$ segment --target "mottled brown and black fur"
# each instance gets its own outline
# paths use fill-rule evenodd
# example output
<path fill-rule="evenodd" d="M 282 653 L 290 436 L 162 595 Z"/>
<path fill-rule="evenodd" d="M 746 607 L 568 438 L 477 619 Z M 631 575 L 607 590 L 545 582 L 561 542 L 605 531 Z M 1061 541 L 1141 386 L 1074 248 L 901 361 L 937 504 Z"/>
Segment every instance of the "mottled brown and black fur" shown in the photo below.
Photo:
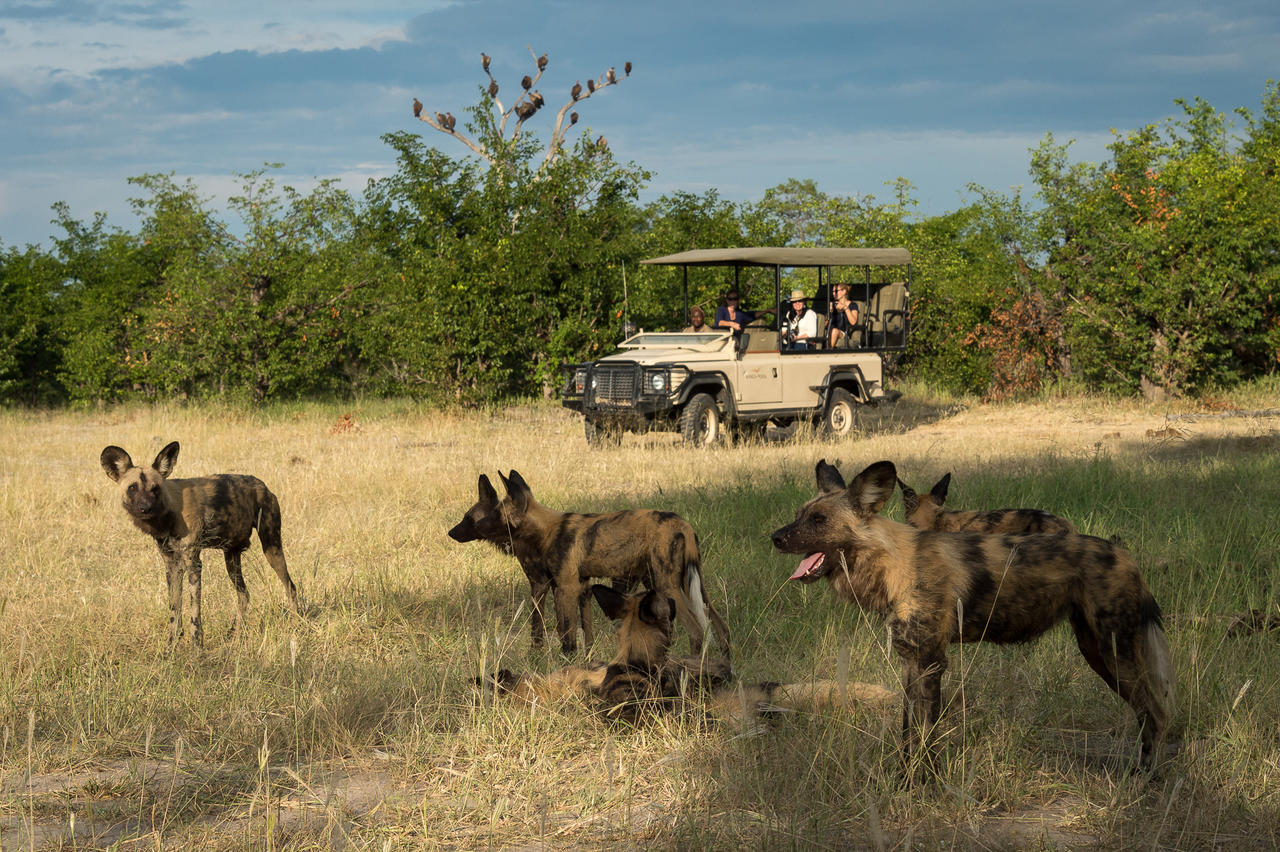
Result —
<path fill-rule="evenodd" d="M 706 711 L 715 719 L 735 720 L 783 709 L 817 709 L 830 706 L 866 706 L 884 708 L 892 703 L 895 695 L 883 686 L 861 683 L 847 683 L 843 691 L 835 681 L 788 683 L 732 684 L 729 662 L 694 656 L 675 658 L 668 656 L 673 634 L 674 600 L 652 590 L 626 595 L 602 584 L 592 585 L 593 596 L 617 627 L 618 652 L 610 663 L 567 667 L 546 675 L 531 673 L 516 675 L 504 668 L 493 677 L 477 679 L 480 685 L 534 703 L 576 698 L 589 702 L 608 717 L 634 721 L 648 715 L 684 709 L 692 698 L 704 698 Z"/>
<path fill-rule="evenodd" d="M 724 621 L 711 605 L 702 582 L 700 550 L 696 533 L 688 522 L 674 513 L 649 510 L 628 510 L 605 514 L 578 514 L 555 511 L 538 503 L 518 471 L 501 478 L 508 494 L 501 502 L 485 474 L 478 478 L 479 500 L 447 534 L 458 542 L 486 540 L 515 555 L 530 581 L 533 603 L 533 644 L 541 645 L 546 633 L 542 604 L 549 590 L 554 594 L 558 633 L 564 653 L 575 652 L 579 620 L 588 646 L 593 642 L 588 582 L 592 578 L 611 578 L 615 586 L 628 591 L 636 582 L 673 600 L 677 616 L 689 634 L 693 653 L 701 653 L 704 632 L 710 622 L 725 658 L 729 657 L 729 631 Z"/>
<path fill-rule="evenodd" d="M 256 527 L 266 560 L 284 584 L 291 607 L 298 611 L 297 590 L 289 574 L 282 548 L 280 507 L 276 497 L 256 476 L 227 474 L 187 479 L 169 479 L 180 449 L 176 440 L 162 449 L 151 465 L 135 467 L 128 453 L 116 446 L 105 447 L 99 460 L 108 477 L 119 484 L 123 506 L 136 527 L 154 539 L 166 564 L 170 614 L 169 636 L 171 644 L 184 634 L 183 609 L 183 580 L 187 585 L 188 622 L 192 640 L 198 647 L 203 641 L 201 610 L 201 549 L 222 549 L 228 574 L 237 594 L 237 612 L 231 628 L 233 633 L 245 618 L 250 597 L 241 570 L 241 554 L 249 546 L 251 533 Z"/>
<path fill-rule="evenodd" d="M 782 552 L 807 554 L 792 578 L 810 582 L 825 577 L 836 594 L 887 616 L 894 649 L 902 661 L 905 692 L 904 745 L 911 754 L 928 735 L 941 710 L 941 678 L 947 667 L 947 647 L 954 642 L 1020 643 L 1034 639 L 1066 619 L 1089 666 L 1132 707 L 1141 725 L 1144 759 L 1157 759 L 1173 707 L 1173 673 L 1160 610 L 1127 550 L 1113 541 L 1071 533 L 1022 535 L 921 531 L 878 515 L 896 485 L 893 463 L 880 461 L 861 472 L 847 488 L 838 470 L 822 461 L 816 467 L 819 495 L 799 508 L 794 522 L 772 533 L 773 545 Z"/>
<path fill-rule="evenodd" d="M 897 483 L 902 493 L 907 522 L 916 529 L 951 532 L 966 531 L 989 533 L 1032 534 L 1039 533 L 1078 532 L 1070 521 L 1042 510 L 1022 508 L 1009 508 L 983 512 L 943 510 L 952 474 L 948 473 L 936 483 L 928 494 L 919 495 L 899 478 Z"/>

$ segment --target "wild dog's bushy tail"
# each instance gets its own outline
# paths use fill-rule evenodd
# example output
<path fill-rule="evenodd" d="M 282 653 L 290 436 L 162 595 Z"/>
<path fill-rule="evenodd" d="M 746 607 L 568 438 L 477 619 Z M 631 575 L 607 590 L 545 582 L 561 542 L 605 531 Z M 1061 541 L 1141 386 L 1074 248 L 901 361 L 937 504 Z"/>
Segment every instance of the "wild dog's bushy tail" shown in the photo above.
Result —
<path fill-rule="evenodd" d="M 685 571 L 687 587 L 685 591 L 692 611 L 699 625 L 699 629 L 705 634 L 709 624 L 709 620 L 704 603 L 704 596 L 698 562 L 687 563 Z"/>
<path fill-rule="evenodd" d="M 1150 691 L 1163 710 L 1166 726 L 1174 711 L 1176 699 L 1175 683 L 1171 655 L 1166 637 L 1160 618 L 1154 618 L 1147 621 L 1143 635 L 1147 665 L 1146 674 Z"/>

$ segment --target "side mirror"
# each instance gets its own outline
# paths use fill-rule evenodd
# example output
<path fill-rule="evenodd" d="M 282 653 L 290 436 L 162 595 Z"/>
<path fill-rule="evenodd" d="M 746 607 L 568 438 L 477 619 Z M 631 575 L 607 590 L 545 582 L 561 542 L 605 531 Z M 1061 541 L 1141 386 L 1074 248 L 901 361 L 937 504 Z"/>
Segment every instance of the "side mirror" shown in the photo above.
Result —
<path fill-rule="evenodd" d="M 744 331 L 735 338 L 735 354 L 740 359 L 747 349 L 749 344 L 750 336 L 749 332 Z"/>

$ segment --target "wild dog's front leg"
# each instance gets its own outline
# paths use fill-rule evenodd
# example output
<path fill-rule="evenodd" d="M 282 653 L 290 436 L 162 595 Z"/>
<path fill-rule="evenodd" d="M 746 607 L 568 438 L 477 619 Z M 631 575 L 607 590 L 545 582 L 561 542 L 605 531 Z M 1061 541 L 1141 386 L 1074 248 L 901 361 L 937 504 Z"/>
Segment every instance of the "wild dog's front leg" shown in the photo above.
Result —
<path fill-rule="evenodd" d="M 579 602 L 582 591 L 582 584 L 577 575 L 577 571 L 575 567 L 571 572 L 563 571 L 555 583 L 554 591 L 558 632 L 563 652 L 567 655 L 572 654 L 577 650 L 577 618 Z"/>
<path fill-rule="evenodd" d="M 203 646 L 203 637 L 201 607 L 202 564 L 199 549 L 194 548 L 189 551 L 186 562 L 187 603 L 189 611 L 189 623 L 193 645 L 198 648 Z"/>
<path fill-rule="evenodd" d="M 531 588 L 532 606 L 531 623 L 532 643 L 535 648 L 543 648 L 547 632 L 545 623 L 544 604 L 546 596 L 552 585 L 549 576 L 528 573 Z"/>
<path fill-rule="evenodd" d="M 172 648 L 183 635 L 182 606 L 182 588 L 184 567 L 178 553 L 172 548 L 161 544 L 160 549 L 165 563 L 170 615 L 169 620 L 169 644 Z"/>
<path fill-rule="evenodd" d="M 903 744 L 905 755 L 909 761 L 918 754 L 924 761 L 921 768 L 933 769 L 933 731 L 941 712 L 941 681 L 947 667 L 945 646 L 927 640 L 933 638 L 934 632 L 920 624 L 909 622 L 893 625 L 893 645 L 903 662 L 904 707 L 903 712 Z"/>
<path fill-rule="evenodd" d="M 594 599 L 590 589 L 592 584 L 589 582 L 582 585 L 578 603 L 579 617 L 583 632 L 584 646 L 589 652 L 594 642 L 591 607 Z"/>

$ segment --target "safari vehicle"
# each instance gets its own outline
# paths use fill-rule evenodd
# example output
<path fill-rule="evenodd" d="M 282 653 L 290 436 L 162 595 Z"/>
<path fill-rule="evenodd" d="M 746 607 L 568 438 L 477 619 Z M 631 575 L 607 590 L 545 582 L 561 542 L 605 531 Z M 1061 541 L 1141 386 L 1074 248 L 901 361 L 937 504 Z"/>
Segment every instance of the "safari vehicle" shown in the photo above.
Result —
<path fill-rule="evenodd" d="M 620 352 L 592 362 L 568 365 L 562 405 L 583 414 L 587 441 L 594 445 L 617 437 L 623 431 L 679 431 L 688 444 L 707 445 L 730 435 L 762 435 L 770 422 L 782 427 L 801 421 L 816 421 L 823 432 L 844 437 L 856 427 L 858 405 L 873 405 L 897 396 L 883 385 L 885 355 L 905 349 L 909 331 L 910 253 L 905 249 L 760 247 L 693 250 L 643 261 L 647 265 L 668 265 L 682 268 L 685 314 L 688 318 L 689 269 L 731 267 L 735 289 L 744 270 L 772 269 L 773 302 L 779 312 L 761 314 L 739 334 L 715 328 L 703 333 L 639 331 L 620 344 Z M 798 275 L 790 270 L 816 270 L 806 273 L 811 307 L 819 316 L 819 344 L 803 351 L 792 351 L 780 329 L 783 292 Z M 850 297 L 857 303 L 859 320 L 841 348 L 827 348 L 826 330 L 831 320 L 833 285 L 844 282 L 851 284 Z"/>

